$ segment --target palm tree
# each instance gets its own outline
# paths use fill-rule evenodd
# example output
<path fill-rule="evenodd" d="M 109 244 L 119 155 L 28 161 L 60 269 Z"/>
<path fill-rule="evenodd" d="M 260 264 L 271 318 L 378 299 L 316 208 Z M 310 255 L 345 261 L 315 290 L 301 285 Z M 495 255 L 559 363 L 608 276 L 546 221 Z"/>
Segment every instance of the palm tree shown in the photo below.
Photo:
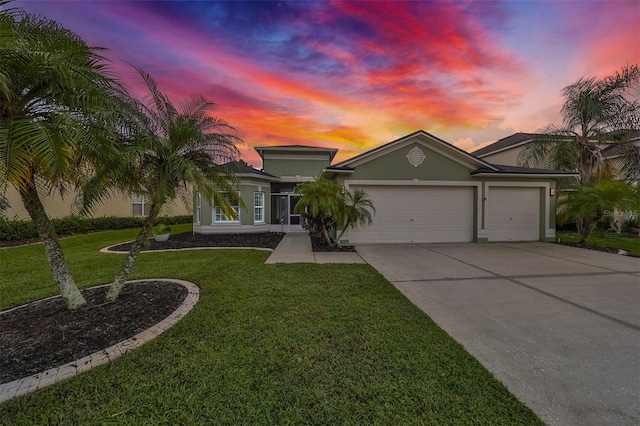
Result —
<path fill-rule="evenodd" d="M 562 125 L 549 125 L 543 131 L 541 136 L 533 143 L 526 145 L 519 154 L 518 163 L 522 166 L 530 167 L 541 165 L 560 170 L 576 170 L 579 174 L 579 181 L 584 184 L 591 184 L 601 179 L 611 177 L 613 173 L 612 167 L 603 154 L 603 150 L 613 143 L 621 145 L 622 153 L 620 171 L 627 180 L 635 180 L 639 179 L 640 150 L 629 142 L 630 137 L 635 135 L 640 127 L 640 105 L 637 100 L 629 99 L 629 92 L 638 88 L 640 81 L 640 70 L 637 64 L 625 67 L 614 75 L 600 79 L 593 77 L 581 78 L 573 84 L 563 89 L 562 93 L 565 99 L 561 112 L 563 119 Z"/>
<path fill-rule="evenodd" d="M 124 110 L 119 105 L 124 91 L 108 73 L 104 58 L 98 54 L 100 49 L 88 46 L 80 37 L 55 22 L 25 12 L 19 9 L 0 10 L 0 130 L 0 191 L 10 185 L 16 189 L 40 236 L 43 240 L 46 256 L 55 281 L 68 308 L 74 309 L 86 303 L 74 282 L 56 234 L 41 201 L 41 195 L 57 191 L 64 195 L 79 188 L 101 162 L 117 154 L 112 138 L 118 113 Z"/>
<path fill-rule="evenodd" d="M 359 226 L 366 226 L 372 224 L 372 217 L 371 212 L 375 213 L 375 209 L 371 200 L 367 198 L 368 194 L 363 190 L 358 188 L 353 191 L 346 191 L 344 195 L 344 211 L 342 217 L 342 230 L 336 239 L 336 244 L 338 244 L 345 231 L 351 227 L 355 228 Z"/>
<path fill-rule="evenodd" d="M 319 234 L 322 243 L 332 245 L 333 241 L 330 235 L 330 230 L 332 230 L 336 222 L 337 218 L 341 216 L 344 209 L 343 191 L 343 187 L 335 181 L 324 179 L 322 177 L 314 181 L 305 182 L 298 185 L 295 191 L 301 196 L 294 208 L 294 212 L 303 216 L 304 223 L 303 226 L 311 232 Z"/>
<path fill-rule="evenodd" d="M 225 196 L 238 197 L 233 184 L 234 178 L 229 169 L 221 165 L 237 156 L 236 143 L 241 142 L 239 138 L 229 133 L 235 129 L 222 120 L 209 115 L 216 105 L 200 97 L 194 97 L 175 107 L 165 93 L 161 92 L 152 76 L 136 67 L 148 93 L 144 104 L 140 104 L 140 129 L 131 136 L 131 142 L 122 148 L 124 159 L 119 165 L 115 165 L 107 179 L 112 179 L 116 186 L 144 196 L 150 207 L 149 213 L 118 274 L 107 293 L 107 301 L 114 301 L 120 293 L 162 208 L 166 203 L 179 197 L 187 204 L 191 198 L 191 187 L 223 208 L 227 216 L 234 217 L 236 213 Z"/>
<path fill-rule="evenodd" d="M 584 244 L 599 222 L 607 221 L 615 210 L 633 212 L 637 215 L 640 210 L 640 189 L 624 181 L 609 181 L 605 180 L 594 184 L 576 184 L 572 190 L 567 192 L 565 197 L 559 200 L 558 204 L 563 220 L 572 219 L 582 219 L 587 218 L 585 225 L 579 232 L 581 238 L 579 243 Z"/>
<path fill-rule="evenodd" d="M 365 191 L 357 189 L 353 192 L 345 190 L 343 186 L 335 181 L 320 178 L 314 181 L 303 183 L 297 186 L 296 190 L 301 196 L 293 211 L 303 215 L 305 222 L 304 226 L 312 233 L 318 233 L 322 243 L 332 247 L 339 245 L 340 239 L 348 228 L 371 224 L 372 220 L 370 209 L 376 212 L 372 202 L 368 199 Z M 333 239 L 330 230 L 339 225 L 343 227 L 337 238 Z"/>

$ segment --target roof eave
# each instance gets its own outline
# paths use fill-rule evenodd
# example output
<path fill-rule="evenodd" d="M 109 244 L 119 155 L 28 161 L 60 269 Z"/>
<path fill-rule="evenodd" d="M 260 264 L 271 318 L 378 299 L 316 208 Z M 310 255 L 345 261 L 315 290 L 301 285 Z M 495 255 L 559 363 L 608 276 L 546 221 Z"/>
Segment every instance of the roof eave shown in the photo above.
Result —
<path fill-rule="evenodd" d="M 526 173 L 492 172 L 472 172 L 471 174 L 472 176 L 493 177 L 516 177 L 539 178 L 548 178 L 579 177 L 579 173 L 563 173 L 565 172 L 557 173 Z"/>
<path fill-rule="evenodd" d="M 251 178 L 269 181 L 274 182 L 279 182 L 280 178 L 273 176 L 268 176 L 260 174 L 254 173 L 234 173 L 235 176 L 239 178 Z"/>

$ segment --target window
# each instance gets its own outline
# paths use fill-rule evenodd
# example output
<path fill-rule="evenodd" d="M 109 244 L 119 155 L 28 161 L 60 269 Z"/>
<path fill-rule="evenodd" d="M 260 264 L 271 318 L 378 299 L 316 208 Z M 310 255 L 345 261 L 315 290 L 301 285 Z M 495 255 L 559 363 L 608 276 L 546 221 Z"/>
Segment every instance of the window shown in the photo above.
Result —
<path fill-rule="evenodd" d="M 196 214 L 195 223 L 200 224 L 201 222 L 201 194 L 198 192 L 196 192 Z"/>
<path fill-rule="evenodd" d="M 254 223 L 265 223 L 265 197 L 263 192 L 254 192 Z"/>
<path fill-rule="evenodd" d="M 132 203 L 132 216 L 144 216 L 148 215 L 150 208 L 150 204 L 146 202 L 145 195 L 133 194 L 131 195 Z"/>
<path fill-rule="evenodd" d="M 219 223 L 240 223 L 239 211 L 240 213 L 239 204 L 239 193 L 238 195 L 238 199 L 234 201 L 228 194 L 224 193 L 222 195 L 227 199 L 232 207 L 236 213 L 234 218 L 229 217 L 225 215 L 222 209 L 218 206 L 214 206 L 213 212 L 214 218 L 214 222 Z"/>

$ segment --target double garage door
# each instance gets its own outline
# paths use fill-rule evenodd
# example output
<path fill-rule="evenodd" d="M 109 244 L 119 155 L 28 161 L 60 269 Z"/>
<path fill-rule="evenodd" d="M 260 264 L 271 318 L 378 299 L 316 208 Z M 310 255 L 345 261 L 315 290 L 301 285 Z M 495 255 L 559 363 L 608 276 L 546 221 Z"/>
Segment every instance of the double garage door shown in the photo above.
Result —
<path fill-rule="evenodd" d="M 403 243 L 470 242 L 473 238 L 473 187 L 382 186 L 362 186 L 372 201 L 376 210 L 372 225 L 365 228 L 350 229 L 349 234 L 349 243 Z"/>
<path fill-rule="evenodd" d="M 376 243 L 416 243 L 469 242 L 473 241 L 474 217 L 474 187 L 455 186 L 370 186 L 352 186 L 366 191 L 376 210 L 371 226 L 349 230 L 349 240 L 351 244 Z M 486 204 L 486 227 L 490 241 L 535 241 L 539 239 L 540 207 L 540 190 L 536 188 L 508 187 L 495 187 L 491 186 Z"/>

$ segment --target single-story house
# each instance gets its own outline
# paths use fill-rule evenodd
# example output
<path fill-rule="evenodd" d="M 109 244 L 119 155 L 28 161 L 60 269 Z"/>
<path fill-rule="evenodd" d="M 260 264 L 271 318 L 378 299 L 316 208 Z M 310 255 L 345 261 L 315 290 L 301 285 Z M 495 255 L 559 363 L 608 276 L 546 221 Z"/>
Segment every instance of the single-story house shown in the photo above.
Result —
<path fill-rule="evenodd" d="M 263 170 L 258 170 L 241 162 L 234 166 L 238 180 L 237 189 L 245 206 L 236 205 L 237 217 L 230 218 L 209 201 L 195 194 L 194 232 L 205 234 L 236 232 L 302 232 L 300 217 L 292 211 L 299 198 L 295 193 L 296 184 L 321 177 L 336 180 L 347 189 L 361 188 L 366 191 L 376 209 L 371 226 L 349 230 L 345 233 L 343 243 L 355 244 L 376 243 L 413 243 L 519 241 L 551 241 L 555 239 L 555 201 L 556 179 L 577 176 L 569 172 L 494 164 L 462 150 L 424 131 L 420 130 L 341 162 L 331 164 L 338 150 L 298 145 L 262 147 L 255 148 L 263 160 Z"/>

